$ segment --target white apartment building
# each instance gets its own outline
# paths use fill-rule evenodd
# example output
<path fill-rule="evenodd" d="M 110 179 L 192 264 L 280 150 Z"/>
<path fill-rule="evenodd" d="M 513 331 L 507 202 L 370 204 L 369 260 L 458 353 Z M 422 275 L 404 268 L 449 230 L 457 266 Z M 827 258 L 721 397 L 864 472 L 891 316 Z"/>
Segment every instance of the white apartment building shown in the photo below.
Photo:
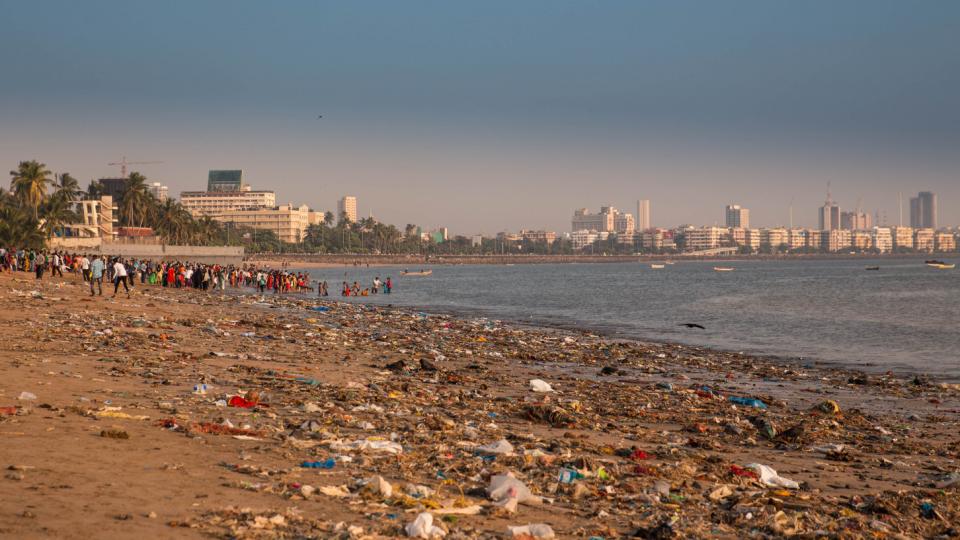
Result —
<path fill-rule="evenodd" d="M 881 253 L 887 253 L 893 250 L 893 241 L 890 228 L 886 227 L 874 227 L 871 232 L 872 247 Z"/>
<path fill-rule="evenodd" d="M 862 251 L 869 250 L 872 246 L 872 235 L 871 231 L 861 230 L 855 230 L 851 232 L 851 248 Z"/>
<path fill-rule="evenodd" d="M 591 245 L 598 240 L 606 240 L 609 236 L 610 232 L 602 231 L 579 230 L 571 232 L 571 241 L 573 249 L 583 249 Z"/>
<path fill-rule="evenodd" d="M 689 228 L 684 231 L 685 247 L 685 251 L 700 251 L 720 247 L 721 238 L 726 234 L 726 230 L 719 227 L 710 226 L 708 227 Z"/>
<path fill-rule="evenodd" d="M 789 235 L 787 230 L 783 228 L 774 228 L 770 229 L 760 229 L 760 243 L 761 247 L 774 251 L 779 249 L 783 246 L 787 245 L 789 240 Z"/>
<path fill-rule="evenodd" d="M 948 231 L 938 231 L 934 233 L 935 250 L 939 252 L 955 252 L 957 249 L 956 238 L 952 232 Z"/>
<path fill-rule="evenodd" d="M 206 216 L 214 216 L 225 213 L 266 208 L 272 208 L 276 206 L 276 197 L 274 191 L 255 191 L 244 185 L 239 191 L 185 191 L 180 194 L 181 203 L 186 210 L 195 217 Z"/>
<path fill-rule="evenodd" d="M 840 229 L 834 229 L 827 231 L 823 231 L 825 241 L 824 244 L 825 250 L 829 252 L 836 252 L 850 249 L 852 240 L 851 231 Z"/>
<path fill-rule="evenodd" d="M 909 250 L 914 248 L 914 229 L 910 227 L 891 227 L 890 229 L 892 238 L 893 248 L 898 250 L 903 249 Z"/>
<path fill-rule="evenodd" d="M 808 231 L 805 229 L 793 228 L 788 230 L 787 247 L 791 250 L 800 250 L 808 247 Z"/>
<path fill-rule="evenodd" d="M 931 228 L 914 229 L 914 240 L 913 244 L 916 251 L 921 252 L 932 253 L 935 249 L 935 231 Z"/>

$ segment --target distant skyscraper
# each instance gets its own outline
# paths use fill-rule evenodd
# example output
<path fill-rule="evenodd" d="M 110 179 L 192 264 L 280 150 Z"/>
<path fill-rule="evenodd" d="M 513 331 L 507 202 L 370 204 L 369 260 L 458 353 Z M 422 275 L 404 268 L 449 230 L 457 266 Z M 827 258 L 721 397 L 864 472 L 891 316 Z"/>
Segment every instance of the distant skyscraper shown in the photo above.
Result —
<path fill-rule="evenodd" d="M 872 224 L 871 215 L 865 212 L 857 210 L 855 211 L 841 212 L 840 228 L 846 230 L 867 230 L 872 228 Z"/>
<path fill-rule="evenodd" d="M 749 228 L 749 210 L 738 205 L 727 205 L 725 210 L 726 220 L 726 227 Z"/>
<path fill-rule="evenodd" d="M 650 200 L 640 199 L 637 203 L 636 230 L 645 231 L 651 229 L 650 214 Z"/>
<path fill-rule="evenodd" d="M 936 194 L 929 192 L 920 192 L 918 196 L 910 199 L 910 225 L 914 228 L 937 228 L 937 199 Z"/>
<path fill-rule="evenodd" d="M 819 210 L 819 230 L 838 230 L 841 226 L 841 214 L 840 207 L 834 204 L 828 183 L 828 189 L 827 198 L 824 205 Z"/>
<path fill-rule="evenodd" d="M 350 222 L 356 222 L 358 217 L 357 212 L 357 199 L 353 196 L 345 196 L 338 201 L 338 214 L 337 218 L 340 219 L 345 216 Z"/>

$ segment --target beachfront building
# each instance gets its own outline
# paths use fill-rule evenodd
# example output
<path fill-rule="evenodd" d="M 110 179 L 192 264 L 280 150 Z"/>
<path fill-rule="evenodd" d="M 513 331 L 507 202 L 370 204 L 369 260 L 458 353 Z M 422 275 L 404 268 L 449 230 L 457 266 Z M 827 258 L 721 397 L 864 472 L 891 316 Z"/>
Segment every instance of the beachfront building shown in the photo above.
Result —
<path fill-rule="evenodd" d="M 952 232 L 948 231 L 936 231 L 934 234 L 934 238 L 935 250 L 938 252 L 955 252 L 957 248 L 956 238 Z"/>
<path fill-rule="evenodd" d="M 694 227 L 684 230 L 685 247 L 685 251 L 699 251 L 713 249 L 720 246 L 721 239 L 726 233 L 725 229 L 713 226 L 706 227 Z"/>
<path fill-rule="evenodd" d="M 579 230 L 571 232 L 571 241 L 573 249 L 577 250 L 581 250 L 593 245 L 597 241 L 603 241 L 609 238 L 610 232 L 606 231 L 584 230 Z"/>
<path fill-rule="evenodd" d="M 787 239 L 787 248 L 791 251 L 795 251 L 808 249 L 808 232 L 806 229 L 796 228 L 792 228 L 788 230 Z"/>
<path fill-rule="evenodd" d="M 642 231 L 646 231 L 651 228 L 650 211 L 650 200 L 642 199 L 637 201 L 636 230 Z"/>
<path fill-rule="evenodd" d="M 740 206 L 741 205 L 734 204 L 725 206 L 725 223 L 727 228 L 749 228 L 749 210 Z"/>
<path fill-rule="evenodd" d="M 254 229 L 272 231 L 281 241 L 289 243 L 298 243 L 303 240 L 307 228 L 310 224 L 311 209 L 305 205 L 298 207 L 289 204 L 270 208 L 264 208 L 244 209 L 220 212 L 211 216 L 215 220 L 225 223 L 230 223 L 243 227 L 249 227 Z"/>
<path fill-rule="evenodd" d="M 753 229 L 745 229 L 744 246 L 749 247 L 750 252 L 758 252 L 761 244 L 761 234 L 760 229 L 752 228 Z"/>
<path fill-rule="evenodd" d="M 914 249 L 918 252 L 932 253 L 935 249 L 934 230 L 930 228 L 922 228 L 914 230 L 913 245 Z"/>
<path fill-rule="evenodd" d="M 357 198 L 353 196 L 343 196 L 338 202 L 337 220 L 345 219 L 350 222 L 356 222 L 358 218 L 357 205 Z"/>
<path fill-rule="evenodd" d="M 912 227 L 902 227 L 896 226 L 890 228 L 892 240 L 893 249 L 897 251 L 908 251 L 914 249 L 914 231 Z"/>
<path fill-rule="evenodd" d="M 807 230 L 807 251 L 816 253 L 817 252 L 823 251 L 827 235 L 827 231 L 817 230 Z"/>
<path fill-rule="evenodd" d="M 823 231 L 823 244 L 825 251 L 833 253 L 841 251 L 849 250 L 852 242 L 851 231 L 842 229 L 836 229 L 828 231 Z"/>
<path fill-rule="evenodd" d="M 552 244 L 557 239 L 557 235 L 555 231 L 535 230 L 526 230 L 522 229 L 519 233 L 522 239 L 522 240 L 533 243 L 541 243 Z"/>
<path fill-rule="evenodd" d="M 739 227 L 730 227 L 727 231 L 727 238 L 729 242 L 733 245 L 739 246 L 743 246 L 745 242 L 746 238 L 746 229 Z"/>
<path fill-rule="evenodd" d="M 214 217 L 226 213 L 269 208 L 276 206 L 276 199 L 275 192 L 267 190 L 259 191 L 251 190 L 249 186 L 245 186 L 239 191 L 184 191 L 180 193 L 181 204 L 193 217 L 208 216 Z"/>
<path fill-rule="evenodd" d="M 873 248 L 880 253 L 887 253 L 893 250 L 893 242 L 890 228 L 886 227 L 874 227 L 871 231 L 871 244 Z"/>
<path fill-rule="evenodd" d="M 782 228 L 765 228 L 760 230 L 760 248 L 767 251 L 777 251 L 783 249 L 788 243 L 788 233 L 786 229 Z"/>
<path fill-rule="evenodd" d="M 666 232 L 662 229 L 649 229 L 641 232 L 639 236 L 639 247 L 644 250 L 648 251 L 659 252 L 665 248 L 665 238 Z"/>
<path fill-rule="evenodd" d="M 855 230 L 851 232 L 851 247 L 855 250 L 864 251 L 869 250 L 872 246 L 872 235 L 870 231 L 864 230 Z"/>
<path fill-rule="evenodd" d="M 80 218 L 80 222 L 65 225 L 64 231 L 64 237 L 113 239 L 116 235 L 118 221 L 117 217 L 118 209 L 110 195 L 103 195 L 96 199 L 83 199 L 75 203 L 76 212 Z"/>

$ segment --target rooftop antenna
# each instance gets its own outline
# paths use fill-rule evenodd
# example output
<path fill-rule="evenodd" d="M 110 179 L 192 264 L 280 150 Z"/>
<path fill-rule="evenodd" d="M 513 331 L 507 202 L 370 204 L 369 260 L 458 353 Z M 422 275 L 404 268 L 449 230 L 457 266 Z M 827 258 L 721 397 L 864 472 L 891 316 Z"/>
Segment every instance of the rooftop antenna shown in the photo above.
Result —
<path fill-rule="evenodd" d="M 832 206 L 831 184 L 831 181 L 828 180 L 827 185 L 827 193 L 826 206 Z"/>

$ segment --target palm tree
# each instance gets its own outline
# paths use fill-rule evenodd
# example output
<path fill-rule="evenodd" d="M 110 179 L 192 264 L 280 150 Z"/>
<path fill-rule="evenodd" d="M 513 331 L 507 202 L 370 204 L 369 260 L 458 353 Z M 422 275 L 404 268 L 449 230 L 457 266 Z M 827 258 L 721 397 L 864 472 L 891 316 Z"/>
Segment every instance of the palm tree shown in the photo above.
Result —
<path fill-rule="evenodd" d="M 37 221 L 39 207 L 45 198 L 48 186 L 51 182 L 50 177 L 51 172 L 46 169 L 46 165 L 34 160 L 20 162 L 17 170 L 9 172 L 12 178 L 10 187 L 22 205 L 31 208 L 33 218 Z"/>
<path fill-rule="evenodd" d="M 56 189 L 55 195 L 63 197 L 68 203 L 73 203 L 81 199 L 84 193 L 80 188 L 79 183 L 76 178 L 72 177 L 69 173 L 63 173 L 57 176 L 57 181 L 55 185 Z"/>
<path fill-rule="evenodd" d="M 335 217 L 333 213 L 329 211 L 325 212 L 323 220 L 327 227 L 332 227 L 334 223 L 335 219 Z"/>
<path fill-rule="evenodd" d="M 70 223 L 74 223 L 78 221 L 78 217 L 73 208 L 73 203 L 67 199 L 67 195 L 58 192 L 53 196 L 48 198 L 44 204 L 42 213 L 43 217 L 42 222 L 42 228 L 47 238 L 52 237 L 55 231 L 60 230 L 62 231 L 64 226 Z"/>
<path fill-rule="evenodd" d="M 86 191 L 87 198 L 92 199 L 99 199 L 102 194 L 103 190 L 102 186 L 99 181 L 95 180 L 91 180 Z"/>
<path fill-rule="evenodd" d="M 145 176 L 137 172 L 134 172 L 130 174 L 121 196 L 121 200 L 119 208 L 121 219 L 127 226 L 133 226 L 142 227 L 148 216 L 148 212 L 151 205 L 153 197 L 148 188 Z"/>

